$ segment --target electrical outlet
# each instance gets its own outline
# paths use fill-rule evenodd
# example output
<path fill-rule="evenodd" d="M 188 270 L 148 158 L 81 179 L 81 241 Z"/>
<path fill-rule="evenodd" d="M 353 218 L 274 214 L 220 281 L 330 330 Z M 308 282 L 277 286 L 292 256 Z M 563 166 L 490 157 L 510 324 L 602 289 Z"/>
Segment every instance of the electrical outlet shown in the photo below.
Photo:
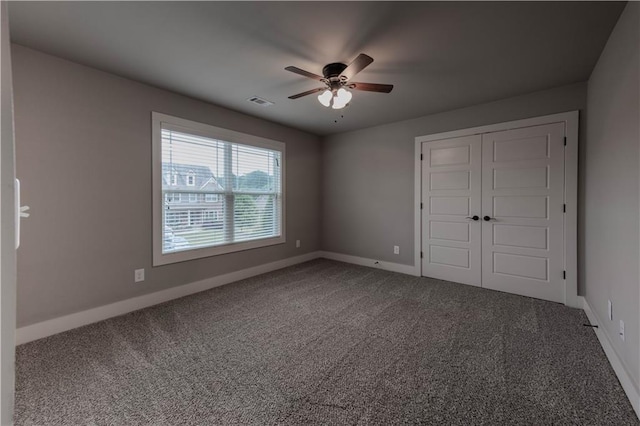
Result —
<path fill-rule="evenodd" d="M 620 329 L 619 334 L 622 341 L 625 341 L 625 328 L 624 323 L 621 319 L 620 321 L 620 326 L 619 324 Z"/>
<path fill-rule="evenodd" d="M 400 247 L 398 246 L 394 246 L 393 249 L 393 251 L 395 255 L 399 255 L 400 253 Z"/>
<path fill-rule="evenodd" d="M 135 282 L 141 282 L 145 280 L 145 270 L 143 269 L 136 269 L 134 272 L 134 278 Z"/>
<path fill-rule="evenodd" d="M 301 246 L 301 242 L 300 240 L 296 240 L 296 248 L 300 248 Z"/>
<path fill-rule="evenodd" d="M 612 303 L 609 299 L 608 302 L 608 317 L 611 322 L 613 319 Z"/>

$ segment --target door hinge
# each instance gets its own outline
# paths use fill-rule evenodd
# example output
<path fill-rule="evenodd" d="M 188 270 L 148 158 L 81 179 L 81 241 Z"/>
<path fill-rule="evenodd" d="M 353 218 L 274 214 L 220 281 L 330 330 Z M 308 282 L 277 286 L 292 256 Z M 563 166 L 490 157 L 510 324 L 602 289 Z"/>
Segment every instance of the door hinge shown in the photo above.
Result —
<path fill-rule="evenodd" d="M 423 253 L 422 250 L 420 253 L 420 257 L 423 258 Z"/>
<path fill-rule="evenodd" d="M 423 208 L 423 204 L 421 201 L 420 206 L 421 211 Z"/>
<path fill-rule="evenodd" d="M 567 280 L 566 279 L 566 270 L 564 270 L 563 273 L 563 279 Z"/>
<path fill-rule="evenodd" d="M 420 155 L 420 159 L 422 162 L 423 158 L 423 154 Z"/>
<path fill-rule="evenodd" d="M 566 213 L 566 204 L 563 204 L 563 212 Z"/>
<path fill-rule="evenodd" d="M 568 145 L 567 144 L 567 138 L 565 135 L 564 140 L 564 146 Z"/>

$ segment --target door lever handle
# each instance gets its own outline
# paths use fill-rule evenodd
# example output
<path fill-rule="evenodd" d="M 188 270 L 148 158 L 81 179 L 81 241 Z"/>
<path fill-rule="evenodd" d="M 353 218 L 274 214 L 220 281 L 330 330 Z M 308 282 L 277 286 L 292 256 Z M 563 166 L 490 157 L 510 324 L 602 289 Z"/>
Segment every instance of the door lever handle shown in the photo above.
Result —
<path fill-rule="evenodd" d="M 466 217 L 467 219 L 471 219 L 475 221 L 478 221 L 480 219 L 478 215 L 475 215 L 471 217 Z"/>
<path fill-rule="evenodd" d="M 488 221 L 495 220 L 495 218 L 491 218 L 490 216 L 484 216 L 483 219 L 484 221 Z"/>

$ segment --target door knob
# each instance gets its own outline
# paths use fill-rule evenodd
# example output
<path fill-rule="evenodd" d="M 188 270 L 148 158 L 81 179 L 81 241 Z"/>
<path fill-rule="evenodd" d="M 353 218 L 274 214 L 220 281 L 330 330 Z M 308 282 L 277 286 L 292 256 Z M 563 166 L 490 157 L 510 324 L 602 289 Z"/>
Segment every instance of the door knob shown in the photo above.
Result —
<path fill-rule="evenodd" d="M 478 215 L 475 215 L 471 217 L 466 217 L 467 219 L 471 219 L 475 221 L 478 221 L 480 219 Z"/>
<path fill-rule="evenodd" d="M 492 218 L 488 216 L 484 216 L 483 219 L 485 221 L 490 221 Z"/>

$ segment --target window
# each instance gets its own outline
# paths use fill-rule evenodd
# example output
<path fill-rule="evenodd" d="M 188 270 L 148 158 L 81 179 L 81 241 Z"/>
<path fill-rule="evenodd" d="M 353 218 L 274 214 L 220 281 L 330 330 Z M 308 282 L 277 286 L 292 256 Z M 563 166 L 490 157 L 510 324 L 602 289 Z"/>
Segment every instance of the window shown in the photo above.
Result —
<path fill-rule="evenodd" d="M 179 203 L 181 200 L 181 193 L 177 193 L 167 192 L 165 194 L 164 192 L 165 203 Z"/>
<path fill-rule="evenodd" d="M 187 212 L 167 212 L 165 223 L 167 227 L 171 227 L 176 228 L 181 226 L 186 225 L 188 214 Z M 165 229 L 165 234 L 168 234 L 172 233 L 172 229 Z M 173 239 L 173 234 L 169 236 Z"/>
<path fill-rule="evenodd" d="M 154 219 L 153 250 L 154 265 L 160 265 L 278 244 L 285 243 L 284 217 L 285 195 L 284 189 L 285 161 L 285 147 L 283 143 L 157 113 L 153 113 L 153 215 Z M 173 171 L 183 176 L 182 185 L 193 186 L 186 197 L 177 198 L 176 189 L 162 176 Z"/>
<path fill-rule="evenodd" d="M 187 176 L 187 186 L 194 186 L 195 184 L 195 175 L 193 171 L 190 171 L 188 175 Z"/>
<path fill-rule="evenodd" d="M 173 173 L 171 176 L 171 185 L 176 186 L 177 186 L 178 182 L 178 177 L 177 173 Z"/>
<path fill-rule="evenodd" d="M 215 221 L 221 220 L 220 219 L 220 215 L 219 217 L 220 211 L 215 210 L 211 210 L 209 211 L 205 211 L 204 214 L 204 220 Z"/>

